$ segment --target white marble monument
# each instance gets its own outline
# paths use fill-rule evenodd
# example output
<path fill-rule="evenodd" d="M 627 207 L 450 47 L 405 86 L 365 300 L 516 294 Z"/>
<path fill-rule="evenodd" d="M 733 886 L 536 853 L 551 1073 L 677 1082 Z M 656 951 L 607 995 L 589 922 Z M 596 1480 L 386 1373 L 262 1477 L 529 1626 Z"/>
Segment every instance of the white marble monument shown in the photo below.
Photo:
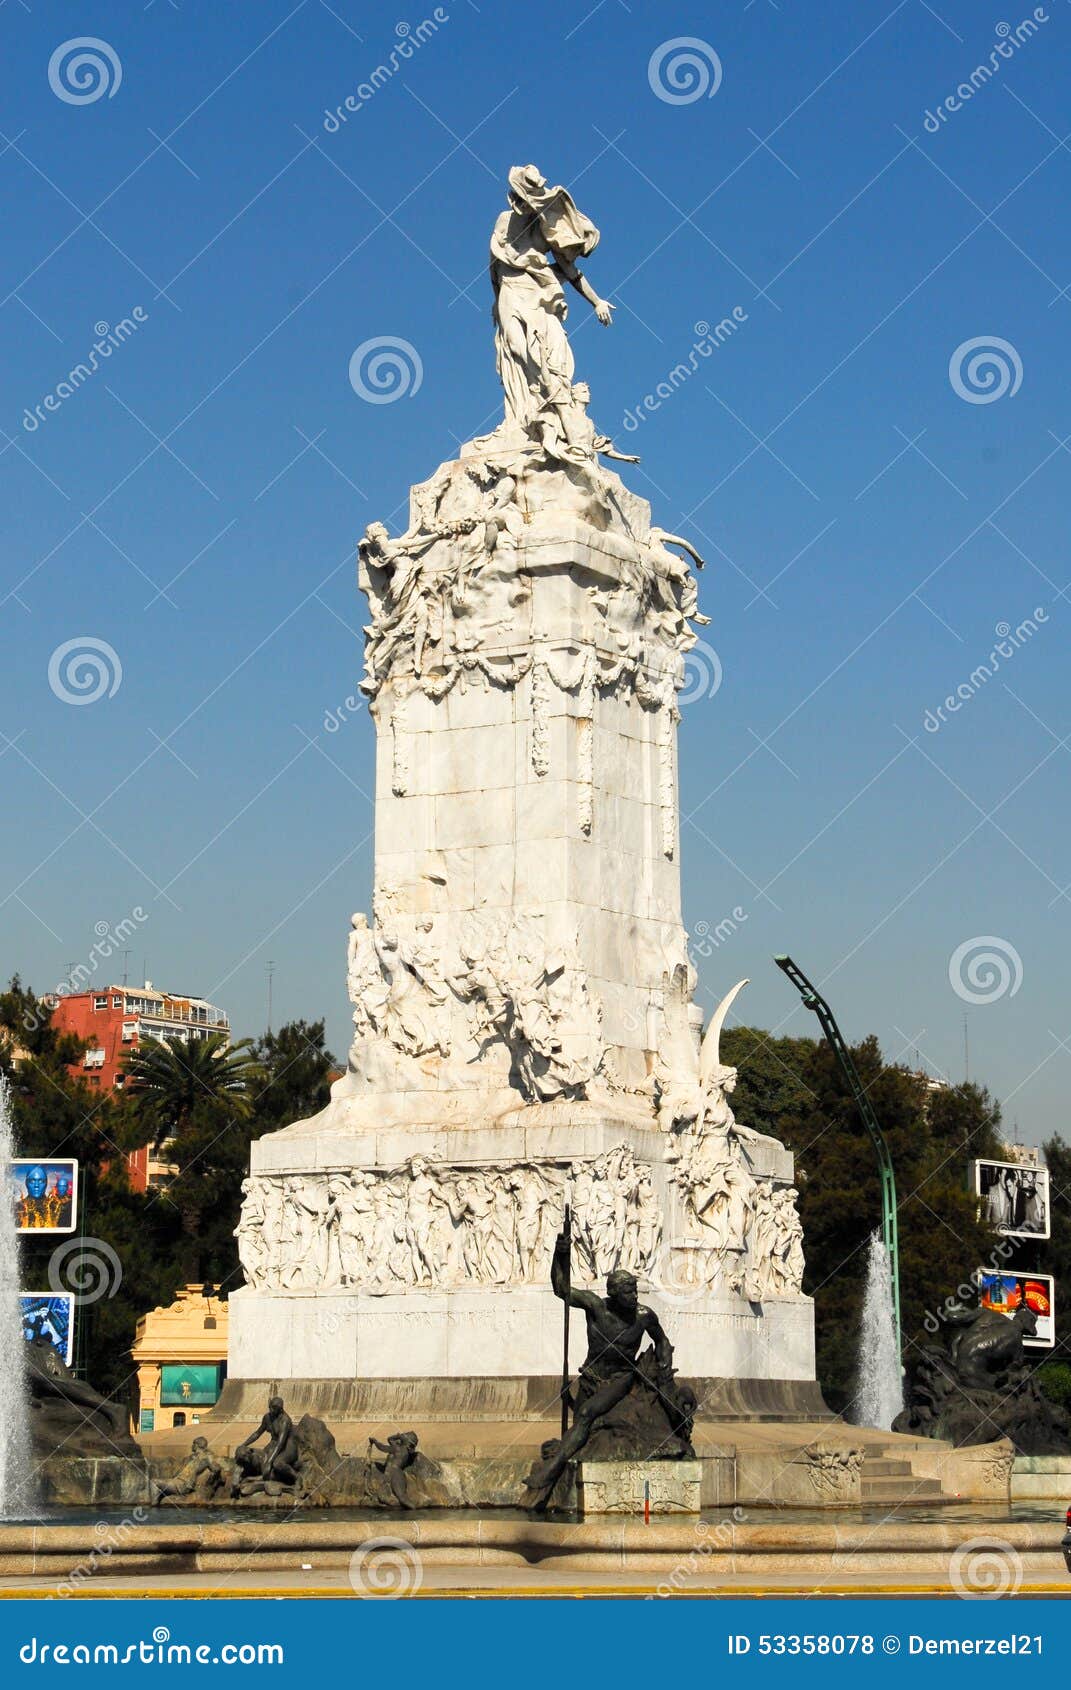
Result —
<path fill-rule="evenodd" d="M 322 1114 L 255 1141 L 238 1237 L 246 1284 L 230 1298 L 231 1381 L 334 1382 L 334 1413 L 345 1412 L 345 1381 L 409 1381 L 403 1401 L 430 1414 L 465 1382 L 529 1381 L 532 1401 L 561 1371 L 562 1306 L 549 1290 L 550 1253 L 568 1199 L 574 1217 L 574 1280 L 595 1284 L 616 1266 L 632 1269 L 664 1320 L 682 1376 L 737 1382 L 737 1407 L 754 1384 L 765 1401 L 814 1380 L 812 1303 L 801 1294 L 803 1259 L 789 1152 L 736 1122 L 728 1101 L 736 1073 L 719 1062 L 719 1033 L 736 986 L 701 1039 L 680 900 L 676 698 L 699 616 L 691 546 L 650 523 L 650 507 L 599 460 L 619 456 L 591 422 L 564 327 L 566 282 L 609 324 L 612 312 L 577 268 L 599 236 L 568 195 L 529 166 L 510 171 L 508 202 L 490 243 L 498 371 L 505 393 L 505 420 L 412 490 L 408 531 L 394 540 L 374 522 L 359 544 L 359 584 L 369 603 L 364 682 L 378 738 L 372 913 L 352 915 L 347 961 L 355 1031 L 347 1069 Z"/>

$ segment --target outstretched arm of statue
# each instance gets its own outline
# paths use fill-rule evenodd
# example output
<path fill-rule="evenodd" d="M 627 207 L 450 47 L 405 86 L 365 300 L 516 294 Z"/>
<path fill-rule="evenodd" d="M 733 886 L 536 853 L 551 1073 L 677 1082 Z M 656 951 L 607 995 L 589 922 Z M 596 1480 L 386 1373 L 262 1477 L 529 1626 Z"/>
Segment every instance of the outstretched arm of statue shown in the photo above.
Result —
<path fill-rule="evenodd" d="M 567 1289 L 566 1265 L 568 1260 L 569 1242 L 565 1232 L 559 1234 L 556 1240 L 551 1265 L 551 1282 L 553 1293 L 564 1301 L 568 1297 L 569 1306 L 596 1313 L 601 1306 L 601 1299 L 592 1292 L 574 1289 L 570 1284 Z"/>
<path fill-rule="evenodd" d="M 554 267 L 581 295 L 594 309 L 597 320 L 604 326 L 611 326 L 612 320 L 613 306 L 598 295 L 572 261 L 557 255 Z"/>
<path fill-rule="evenodd" d="M 732 1136 L 743 1142 L 752 1142 L 763 1136 L 758 1130 L 745 1126 L 734 1119 L 730 1131 Z"/>
<path fill-rule="evenodd" d="M 599 454 L 609 459 L 637 464 L 642 461 L 639 456 L 623 454 L 614 449 L 612 438 L 605 435 L 598 435 L 593 442 L 594 450 Z"/>
<path fill-rule="evenodd" d="M 243 1450 L 249 1447 L 262 1435 L 267 1432 L 271 1433 L 271 1428 L 269 1424 L 267 1415 L 265 1415 L 256 1429 L 248 1435 L 238 1447 L 237 1445 L 236 1455 L 238 1450 Z"/>
<path fill-rule="evenodd" d="M 678 546 L 688 553 L 699 570 L 705 567 L 705 561 L 698 553 L 691 543 L 685 538 L 661 531 L 660 538 L 662 543 Z"/>

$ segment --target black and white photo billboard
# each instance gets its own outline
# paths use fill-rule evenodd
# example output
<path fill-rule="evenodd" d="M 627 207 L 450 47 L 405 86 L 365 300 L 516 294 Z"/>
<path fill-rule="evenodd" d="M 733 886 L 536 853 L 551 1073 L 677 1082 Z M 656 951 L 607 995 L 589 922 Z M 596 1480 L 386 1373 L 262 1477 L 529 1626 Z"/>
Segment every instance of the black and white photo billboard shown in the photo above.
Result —
<path fill-rule="evenodd" d="M 975 1164 L 975 1191 L 981 1203 L 983 1217 L 1001 1234 L 1008 1237 L 1046 1239 L 1050 1238 L 1049 1174 L 1046 1168 L 976 1159 Z"/>

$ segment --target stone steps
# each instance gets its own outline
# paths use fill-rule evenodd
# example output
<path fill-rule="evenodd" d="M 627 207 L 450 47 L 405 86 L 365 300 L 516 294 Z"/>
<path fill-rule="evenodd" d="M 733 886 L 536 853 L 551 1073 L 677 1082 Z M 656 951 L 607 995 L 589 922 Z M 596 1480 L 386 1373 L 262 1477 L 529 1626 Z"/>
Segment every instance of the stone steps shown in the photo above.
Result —
<path fill-rule="evenodd" d="M 862 1503 L 883 1503 L 907 1505 L 957 1500 L 946 1492 L 937 1478 L 917 1476 L 914 1472 L 912 1461 L 900 1455 L 866 1453 L 860 1473 L 860 1493 Z"/>
<path fill-rule="evenodd" d="M 920 1479 L 909 1475 L 905 1477 L 869 1478 L 865 1476 L 861 1478 L 861 1498 L 864 1503 L 870 1501 L 913 1503 L 924 1503 L 956 1500 L 943 1491 L 939 1482 L 934 1479 Z"/>

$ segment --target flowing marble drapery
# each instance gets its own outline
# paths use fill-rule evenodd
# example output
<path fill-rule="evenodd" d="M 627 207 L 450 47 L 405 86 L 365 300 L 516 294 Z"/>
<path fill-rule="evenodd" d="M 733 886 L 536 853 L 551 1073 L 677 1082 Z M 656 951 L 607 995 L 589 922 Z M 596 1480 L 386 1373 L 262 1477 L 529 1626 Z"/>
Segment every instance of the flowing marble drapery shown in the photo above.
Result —
<path fill-rule="evenodd" d="M 563 278 L 580 287 L 576 258 L 589 255 L 599 240 L 599 230 L 580 212 L 563 186 L 549 188 L 533 165 L 510 170 L 510 208 L 498 217 L 490 243 L 490 273 L 495 296 L 496 364 L 506 397 L 506 418 L 528 432 L 547 409 L 571 407 L 574 360 L 564 326 L 567 310 L 562 283 Z"/>

